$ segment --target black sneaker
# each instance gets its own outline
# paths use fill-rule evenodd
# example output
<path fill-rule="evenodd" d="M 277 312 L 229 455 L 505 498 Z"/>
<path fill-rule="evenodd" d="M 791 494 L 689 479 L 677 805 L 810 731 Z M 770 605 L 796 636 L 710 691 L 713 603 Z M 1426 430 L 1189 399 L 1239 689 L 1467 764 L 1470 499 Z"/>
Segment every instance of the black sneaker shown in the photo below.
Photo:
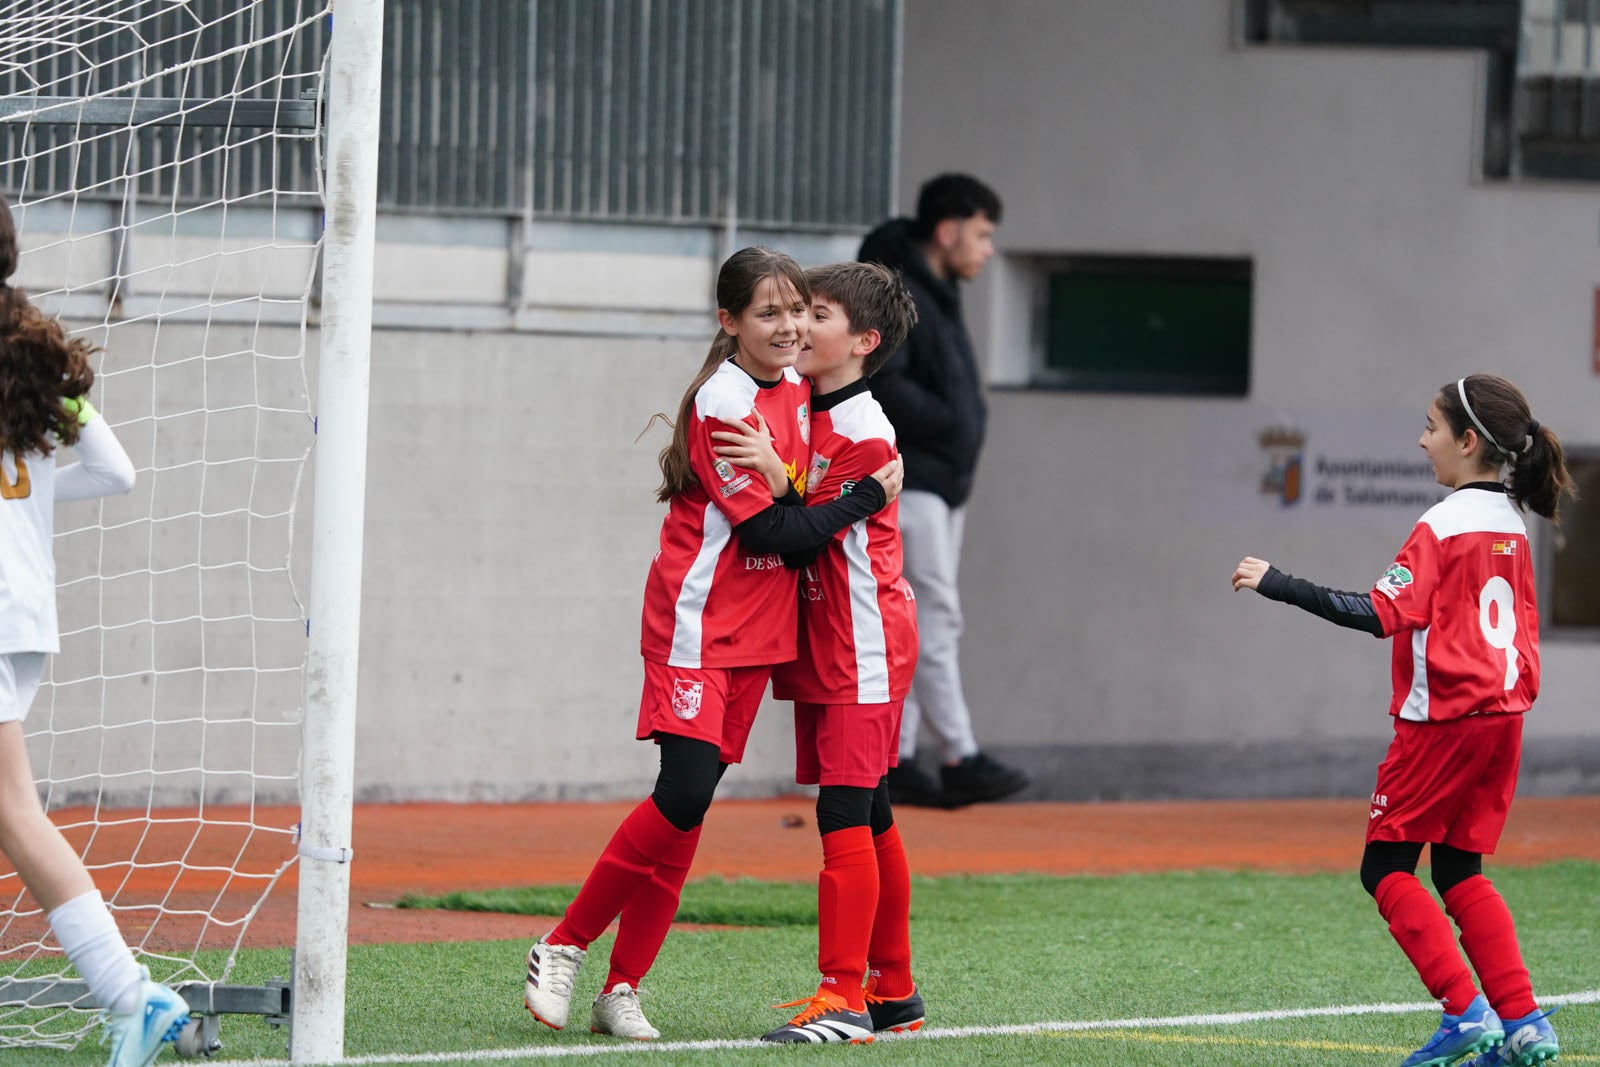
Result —
<path fill-rule="evenodd" d="M 946 805 L 953 807 L 999 800 L 1019 792 L 1031 784 L 1031 778 L 1022 771 L 1003 764 L 980 752 L 963 759 L 958 765 L 941 767 L 942 791 Z"/>
<path fill-rule="evenodd" d="M 887 784 L 890 802 L 895 806 L 933 807 L 942 808 L 947 806 L 938 782 L 918 765 L 913 759 L 901 762 L 898 766 L 889 768 L 887 775 Z"/>
<path fill-rule="evenodd" d="M 926 1013 L 925 1002 L 916 988 L 906 997 L 892 1000 L 876 996 L 873 990 L 875 982 L 869 981 L 865 999 L 875 1032 L 915 1032 L 923 1026 Z"/>

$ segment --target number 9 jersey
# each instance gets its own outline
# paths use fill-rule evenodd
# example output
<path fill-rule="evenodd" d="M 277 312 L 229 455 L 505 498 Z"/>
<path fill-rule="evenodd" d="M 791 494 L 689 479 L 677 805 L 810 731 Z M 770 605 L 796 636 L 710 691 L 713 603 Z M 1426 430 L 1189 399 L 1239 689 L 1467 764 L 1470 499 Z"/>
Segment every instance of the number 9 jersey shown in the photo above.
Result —
<path fill-rule="evenodd" d="M 1412 721 L 1446 721 L 1480 713 L 1518 713 L 1528 711 L 1537 696 L 1539 679 L 1538 616 L 1526 526 L 1501 485 L 1480 481 L 1456 491 L 1422 515 L 1395 561 L 1373 587 L 1372 604 L 1385 636 L 1393 636 L 1391 714 Z"/>

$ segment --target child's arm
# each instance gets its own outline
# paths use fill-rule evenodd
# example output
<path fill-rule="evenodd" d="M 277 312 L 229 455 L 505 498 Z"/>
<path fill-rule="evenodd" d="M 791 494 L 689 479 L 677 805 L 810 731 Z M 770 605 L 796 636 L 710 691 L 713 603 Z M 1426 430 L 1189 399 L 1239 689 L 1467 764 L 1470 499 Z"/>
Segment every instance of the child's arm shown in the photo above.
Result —
<path fill-rule="evenodd" d="M 134 487 L 136 476 L 133 464 L 111 429 L 86 398 L 62 401 L 69 411 L 77 414 L 80 424 L 79 437 L 74 446 L 80 461 L 59 468 L 56 473 L 56 500 L 74 500 L 91 499 L 128 492 Z"/>
<path fill-rule="evenodd" d="M 734 527 L 734 531 L 747 551 L 758 553 L 793 553 L 821 547 L 839 531 L 878 511 L 898 496 L 903 482 L 903 464 L 897 457 L 858 484 L 851 493 L 826 504 L 797 508 L 775 504 Z"/>
<path fill-rule="evenodd" d="M 1247 556 L 1237 567 L 1232 577 L 1233 589 L 1251 588 L 1270 599 L 1292 604 L 1338 625 L 1383 637 L 1382 626 L 1374 610 L 1370 593 L 1355 593 L 1332 590 L 1295 577 L 1274 567 L 1267 561 Z"/>
<path fill-rule="evenodd" d="M 754 471 L 762 476 L 775 500 L 780 500 L 793 491 L 786 468 L 773 447 L 769 428 L 761 412 L 757 409 L 755 427 L 741 420 L 718 419 L 729 429 L 712 432 L 711 437 L 716 443 L 713 453 L 737 466 Z"/>

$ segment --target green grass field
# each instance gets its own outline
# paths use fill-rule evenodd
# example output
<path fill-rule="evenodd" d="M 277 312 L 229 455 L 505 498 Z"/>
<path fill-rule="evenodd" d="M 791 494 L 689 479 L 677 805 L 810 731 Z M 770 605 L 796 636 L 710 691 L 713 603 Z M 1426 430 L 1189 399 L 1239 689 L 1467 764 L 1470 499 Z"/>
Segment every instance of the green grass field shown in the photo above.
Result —
<path fill-rule="evenodd" d="M 1101 878 L 983 877 L 918 880 L 912 922 L 919 980 L 931 1010 L 924 1034 L 863 1047 L 699 1047 L 699 1043 L 753 1039 L 788 1016 L 766 1006 L 808 995 L 816 985 L 810 886 L 752 887 L 751 883 L 691 883 L 684 906 L 734 923 L 744 900 L 769 926 L 673 933 L 646 984 L 645 1008 L 665 1038 L 655 1045 L 623 1044 L 587 1033 L 587 1006 L 603 978 L 609 938 L 597 943 L 580 980 L 573 1022 L 560 1034 L 536 1025 L 520 1005 L 524 942 L 357 947 L 350 954 L 347 1054 L 361 1062 L 548 1063 L 552 1055 L 604 1061 L 645 1054 L 650 1065 L 745 1063 L 764 1056 L 840 1058 L 879 1064 L 1117 1064 L 1340 1065 L 1398 1063 L 1437 1024 L 1437 1011 L 1411 1010 L 1170 1026 L 1171 1017 L 1425 1002 L 1427 996 L 1352 873 L 1308 876 L 1207 872 Z M 1600 864 L 1571 862 L 1491 872 L 1516 915 L 1538 993 L 1591 994 L 1555 1015 L 1564 1062 L 1600 1064 Z M 224 1059 L 282 1058 L 283 1037 L 254 1019 L 223 1020 Z M 56 1065 L 100 1063 L 104 1054 L 91 1043 L 75 1052 L 7 1050 L 0 1064 Z M 287 973 L 287 952 L 252 952 L 243 959 L 234 981 L 258 981 Z M 963 1035 L 961 1028 L 999 1028 L 1008 1032 Z M 546 911 L 549 893 L 531 899 Z"/>

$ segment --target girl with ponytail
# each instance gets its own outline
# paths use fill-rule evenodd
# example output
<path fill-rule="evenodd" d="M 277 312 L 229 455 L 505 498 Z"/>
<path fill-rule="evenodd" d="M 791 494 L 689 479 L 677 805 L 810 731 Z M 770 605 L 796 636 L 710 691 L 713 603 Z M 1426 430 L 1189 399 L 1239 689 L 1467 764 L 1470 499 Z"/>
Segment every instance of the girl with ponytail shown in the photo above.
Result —
<path fill-rule="evenodd" d="M 1522 391 L 1503 377 L 1477 373 L 1445 384 L 1432 399 L 1419 443 L 1450 495 L 1421 516 L 1399 554 L 1368 593 L 1336 592 L 1292 576 L 1258 558 L 1246 557 L 1234 571 L 1232 585 L 1301 607 L 1335 624 L 1394 639 L 1392 657 L 1394 737 L 1374 787 L 1360 875 L 1392 934 L 1443 1011 L 1440 1027 L 1401 1067 L 1450 1063 L 1472 1055 L 1470 1067 L 1526 1066 L 1557 1057 L 1558 1043 L 1547 1016 L 1536 1004 L 1510 911 L 1482 868 L 1482 856 L 1495 850 L 1515 791 L 1523 722 L 1539 688 L 1539 623 L 1524 509 L 1557 522 L 1560 496 L 1575 491 L 1559 439 L 1533 417 Z M 1424 845 L 1430 846 L 1431 878 L 1443 902 L 1442 910 L 1414 873 Z"/>
<path fill-rule="evenodd" d="M 809 464 L 810 385 L 792 369 L 809 334 L 810 294 L 804 274 L 792 258 L 768 248 L 750 247 L 733 254 L 720 268 L 717 285 L 719 333 L 679 405 L 670 442 L 658 457 L 663 480 L 656 495 L 669 506 L 646 583 L 641 641 L 645 678 L 635 737 L 658 744 L 661 764 L 653 792 L 624 819 L 558 925 L 529 948 L 524 1003 L 536 1020 L 558 1031 L 567 1023 L 576 975 L 593 940 L 621 915 L 608 973 L 590 1013 L 591 1031 L 647 1041 L 660 1036 L 639 1007 L 638 986 L 667 935 L 715 788 L 729 765 L 739 761 L 773 667 L 796 657 L 798 577 L 784 565 L 783 554 L 819 548 L 841 530 L 886 506 L 899 492 L 902 472 L 897 458 L 834 503 L 807 508 L 802 497 Z M 716 454 L 731 441 L 741 442 L 737 454 L 757 456 L 750 468 Z"/>

